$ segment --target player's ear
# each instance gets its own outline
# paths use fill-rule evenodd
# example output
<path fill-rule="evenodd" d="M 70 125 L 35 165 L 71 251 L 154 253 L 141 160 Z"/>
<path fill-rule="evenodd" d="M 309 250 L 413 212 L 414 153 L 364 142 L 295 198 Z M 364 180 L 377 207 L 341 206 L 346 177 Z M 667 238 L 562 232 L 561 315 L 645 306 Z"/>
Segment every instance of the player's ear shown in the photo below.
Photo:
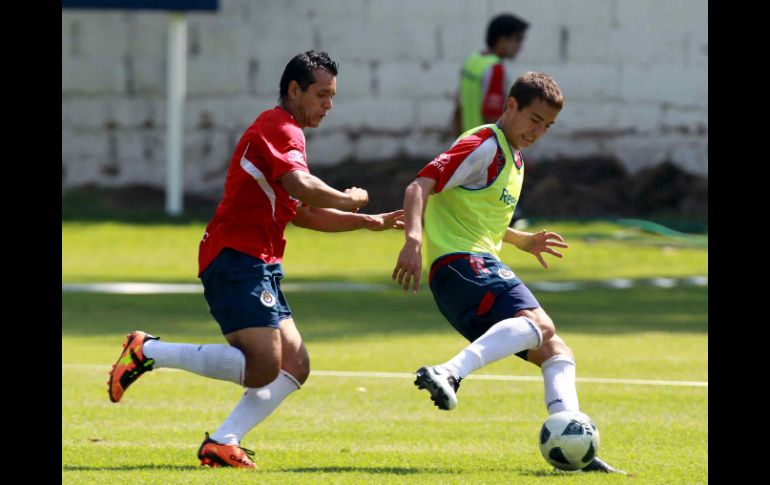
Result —
<path fill-rule="evenodd" d="M 518 105 L 516 98 L 512 96 L 509 96 L 506 100 L 506 109 L 513 111 L 517 109 Z"/>
<path fill-rule="evenodd" d="M 297 81 L 293 80 L 289 81 L 288 90 L 289 98 L 292 99 L 296 99 L 301 91 L 301 87 Z"/>

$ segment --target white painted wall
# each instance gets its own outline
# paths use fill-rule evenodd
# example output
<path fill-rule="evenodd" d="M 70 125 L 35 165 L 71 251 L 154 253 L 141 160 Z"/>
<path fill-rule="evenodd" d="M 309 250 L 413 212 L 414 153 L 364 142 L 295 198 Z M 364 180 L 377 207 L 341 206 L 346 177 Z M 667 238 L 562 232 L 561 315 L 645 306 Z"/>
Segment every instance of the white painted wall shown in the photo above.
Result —
<path fill-rule="evenodd" d="M 188 14 L 188 93 L 185 117 L 185 180 L 187 191 L 211 194 L 221 190 L 226 166 L 239 135 L 258 114 L 276 103 L 280 76 L 286 63 L 296 53 L 309 49 L 324 50 L 341 63 L 335 108 L 319 129 L 306 131 L 310 165 L 333 165 L 348 159 L 367 161 L 402 156 L 423 158 L 427 161 L 451 143 L 450 120 L 460 64 L 471 51 L 482 47 L 487 22 L 496 12 L 511 11 L 532 22 L 520 57 L 508 65 L 512 78 L 528 70 L 542 70 L 555 77 L 566 97 L 565 107 L 550 134 L 526 152 L 530 159 L 600 155 L 617 157 L 631 172 L 669 160 L 694 173 L 708 176 L 708 8 L 706 0 L 259 0 L 220 0 L 219 12 Z M 140 182 L 162 187 L 165 174 L 165 117 L 166 13 L 134 12 L 62 10 L 62 157 L 64 190 L 91 182 L 110 187 Z"/>

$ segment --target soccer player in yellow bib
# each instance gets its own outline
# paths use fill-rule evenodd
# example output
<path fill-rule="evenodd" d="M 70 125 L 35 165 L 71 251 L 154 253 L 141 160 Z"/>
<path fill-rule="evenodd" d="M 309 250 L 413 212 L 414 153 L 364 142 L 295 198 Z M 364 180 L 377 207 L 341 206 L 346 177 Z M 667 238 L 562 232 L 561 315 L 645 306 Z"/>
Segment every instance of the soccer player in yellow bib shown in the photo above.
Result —
<path fill-rule="evenodd" d="M 554 323 L 527 287 L 499 257 L 503 241 L 532 254 L 547 268 L 543 253 L 563 257 L 556 249 L 568 247 L 560 235 L 544 230 L 533 234 L 507 227 L 521 191 L 525 166 L 519 150 L 535 143 L 555 122 L 563 106 L 563 96 L 556 82 L 547 73 L 527 72 L 518 78 L 509 90 L 504 111 L 497 123 L 478 126 L 462 134 L 448 150 L 439 155 L 419 172 L 417 178 L 406 188 L 404 201 L 405 241 L 391 277 L 406 290 L 419 288 L 422 261 L 423 231 L 430 266 L 429 285 L 439 310 L 459 333 L 471 343 L 449 360 L 439 365 L 421 367 L 416 373 L 415 386 L 428 391 L 436 406 L 443 410 L 455 409 L 460 381 L 477 369 L 511 355 L 516 355 L 540 367 L 544 378 L 545 402 L 549 414 L 567 410 L 579 411 L 575 379 L 575 365 L 572 351 L 556 333 Z M 583 470 L 623 473 L 595 457 Z"/>

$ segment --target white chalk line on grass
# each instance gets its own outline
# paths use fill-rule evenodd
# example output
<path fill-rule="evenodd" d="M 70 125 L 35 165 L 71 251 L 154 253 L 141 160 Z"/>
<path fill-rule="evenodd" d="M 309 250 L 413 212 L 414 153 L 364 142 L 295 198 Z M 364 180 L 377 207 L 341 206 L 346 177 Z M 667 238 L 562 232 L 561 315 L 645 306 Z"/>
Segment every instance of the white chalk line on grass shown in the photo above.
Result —
<path fill-rule="evenodd" d="M 577 377 L 576 382 L 622 384 L 641 385 L 674 386 L 697 387 L 708 387 L 708 382 L 696 381 L 678 381 L 656 380 L 630 379 L 602 378 Z M 311 374 L 338 377 L 369 377 L 392 378 L 413 378 L 414 374 L 408 373 L 370 372 L 348 371 L 333 371 L 313 370 Z M 508 381 L 542 381 L 542 376 L 521 376 L 475 374 L 467 377 L 466 379 Z"/>
<path fill-rule="evenodd" d="M 526 283 L 528 287 L 536 291 L 549 292 L 563 292 L 587 289 L 624 289 L 647 286 L 662 288 L 671 288 L 679 286 L 708 286 L 708 276 L 693 276 L 681 278 L 652 278 L 638 279 L 616 278 L 591 282 L 564 281 L 560 282 L 538 281 Z M 106 293 L 111 294 L 198 294 L 204 292 L 201 283 L 159 283 L 137 282 L 120 282 L 108 283 L 75 284 L 62 284 L 62 292 Z M 286 292 L 311 291 L 337 291 L 360 292 L 381 291 L 399 288 L 396 286 L 366 283 L 332 282 L 281 283 L 282 290 Z"/>
<path fill-rule="evenodd" d="M 657 386 L 701 387 L 708 388 L 708 381 L 683 381 L 659 380 L 605 378 L 577 377 L 575 381 L 587 383 L 640 385 Z M 343 371 L 327 370 L 311 370 L 311 376 L 339 377 L 370 378 L 379 378 L 412 379 L 415 375 L 411 373 L 388 372 Z M 466 379 L 475 380 L 506 381 L 521 381 L 542 382 L 542 376 L 485 375 L 485 374 L 470 375 Z M 63 364 L 62 368 L 102 369 L 108 372 L 111 365 L 81 364 Z M 182 371 L 178 369 L 164 369 L 162 371 Z"/>
<path fill-rule="evenodd" d="M 157 283 L 135 282 L 118 282 L 112 283 L 70 284 L 62 284 L 62 292 L 95 293 L 122 294 L 198 294 L 203 293 L 203 286 L 199 283 Z M 281 283 L 281 289 L 286 292 L 305 291 L 381 291 L 390 288 L 384 285 L 360 283 L 332 282 L 319 282 L 315 283 Z"/>

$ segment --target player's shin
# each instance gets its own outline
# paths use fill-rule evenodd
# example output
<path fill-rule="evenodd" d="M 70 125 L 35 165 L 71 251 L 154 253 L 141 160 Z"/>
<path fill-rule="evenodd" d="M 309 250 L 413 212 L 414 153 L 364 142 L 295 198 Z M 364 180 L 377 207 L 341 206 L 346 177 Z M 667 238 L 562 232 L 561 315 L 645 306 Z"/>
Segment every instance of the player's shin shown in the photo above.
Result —
<path fill-rule="evenodd" d="M 448 369 L 455 377 L 464 378 L 475 370 L 508 356 L 532 348 L 538 348 L 542 342 L 542 334 L 535 324 L 525 317 L 516 317 L 500 321 L 487 330 L 483 335 L 470 344 L 454 357 L 442 366 Z"/>
<path fill-rule="evenodd" d="M 203 345 L 172 343 L 155 340 L 144 343 L 143 353 L 155 360 L 155 368 L 174 368 L 186 370 L 207 377 L 232 382 L 243 386 L 245 363 L 245 357 L 243 353 L 233 346 L 222 344 L 211 344 Z"/>
<path fill-rule="evenodd" d="M 542 362 L 541 369 L 543 375 L 545 392 L 545 404 L 550 415 L 562 411 L 579 411 L 579 406 L 576 385 L 576 372 L 574 360 L 570 357 L 563 355 L 556 355 Z"/>
<path fill-rule="evenodd" d="M 301 387 L 300 383 L 290 374 L 281 369 L 277 378 L 269 384 L 260 388 L 247 388 L 240 401 L 222 424 L 210 438 L 223 444 L 239 444 L 244 435 L 266 418 L 280 405 L 287 396 Z"/>

